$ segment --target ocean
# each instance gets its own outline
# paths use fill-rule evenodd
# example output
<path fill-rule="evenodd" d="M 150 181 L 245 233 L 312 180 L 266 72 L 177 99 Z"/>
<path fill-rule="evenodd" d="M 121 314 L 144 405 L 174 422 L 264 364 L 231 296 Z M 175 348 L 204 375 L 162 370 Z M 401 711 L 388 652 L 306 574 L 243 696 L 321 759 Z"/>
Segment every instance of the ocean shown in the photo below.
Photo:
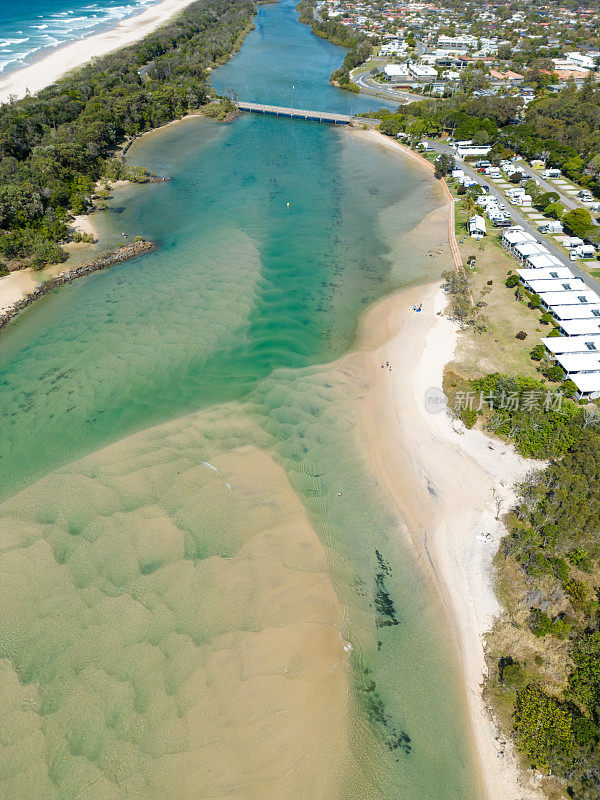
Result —
<path fill-rule="evenodd" d="M 28 0 L 24 3 L 17 0 L 3 0 L 0 4 L 0 77 L 5 75 L 50 52 L 53 48 L 112 27 L 124 18 L 139 13 L 160 0 L 104 0 L 73 2 L 66 0 Z"/>

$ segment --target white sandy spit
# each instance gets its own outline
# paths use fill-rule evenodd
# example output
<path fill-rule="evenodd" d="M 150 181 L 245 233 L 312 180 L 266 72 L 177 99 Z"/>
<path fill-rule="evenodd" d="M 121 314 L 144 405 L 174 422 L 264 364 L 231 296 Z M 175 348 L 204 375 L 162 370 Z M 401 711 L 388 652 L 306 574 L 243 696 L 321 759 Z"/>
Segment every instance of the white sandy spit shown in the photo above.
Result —
<path fill-rule="evenodd" d="M 22 97 L 28 92 L 34 93 L 49 85 L 68 72 L 95 57 L 102 56 L 112 51 L 129 44 L 145 36 L 191 3 L 194 0 L 164 0 L 137 15 L 123 20 L 113 29 L 87 37 L 58 48 L 47 56 L 7 76 L 4 80 L 0 80 L 0 102 L 6 102 L 11 96 Z"/>
<path fill-rule="evenodd" d="M 494 593 L 492 561 L 505 530 L 496 516 L 509 509 L 513 496 L 511 487 L 534 465 L 519 457 L 512 448 L 453 421 L 445 409 L 433 414 L 425 398 L 440 398 L 444 365 L 452 359 L 457 341 L 457 327 L 441 314 L 446 300 L 438 285 L 408 290 L 379 304 L 366 319 L 365 345 L 374 347 L 369 357 L 374 375 L 373 388 L 364 401 L 364 424 L 371 458 L 379 476 L 396 505 L 418 551 L 434 579 L 455 642 L 463 673 L 472 729 L 486 800 L 533 800 L 541 796 L 532 785 L 525 785 L 512 747 L 499 735 L 483 703 L 481 687 L 485 673 L 484 638 L 500 609 Z M 424 302 L 421 313 L 410 310 L 413 303 Z M 387 360 L 394 367 L 392 372 L 380 368 Z"/>

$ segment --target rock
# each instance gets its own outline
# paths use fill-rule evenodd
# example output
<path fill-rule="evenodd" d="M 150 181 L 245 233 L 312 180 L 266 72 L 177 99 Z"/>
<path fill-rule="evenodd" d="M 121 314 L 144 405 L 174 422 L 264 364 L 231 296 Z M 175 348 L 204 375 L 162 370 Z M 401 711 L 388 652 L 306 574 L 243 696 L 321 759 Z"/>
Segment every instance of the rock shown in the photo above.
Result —
<path fill-rule="evenodd" d="M 19 312 L 41 297 L 58 287 L 95 272 L 136 257 L 155 248 L 154 243 L 142 240 L 122 247 L 103 257 L 74 269 L 65 271 L 41 284 L 23 298 L 10 306 L 0 318 L 0 331 L 4 328 Z"/>

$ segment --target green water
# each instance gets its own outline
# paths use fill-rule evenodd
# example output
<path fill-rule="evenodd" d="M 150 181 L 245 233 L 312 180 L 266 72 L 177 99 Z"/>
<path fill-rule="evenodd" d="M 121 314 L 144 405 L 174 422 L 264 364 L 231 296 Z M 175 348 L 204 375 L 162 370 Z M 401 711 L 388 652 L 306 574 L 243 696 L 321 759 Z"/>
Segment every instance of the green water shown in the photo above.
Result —
<path fill-rule="evenodd" d="M 0 509 L 0 692 L 7 717 L 0 739 L 0 795 L 10 799 L 281 798 L 465 800 L 477 797 L 456 668 L 424 585 L 406 548 L 399 524 L 364 462 L 358 440 L 356 400 L 365 387 L 356 367 L 332 364 L 354 346 L 360 313 L 392 289 L 431 277 L 428 243 L 415 243 L 410 232 L 441 202 L 437 185 L 408 163 L 346 131 L 282 118 L 243 117 L 227 127 L 195 118 L 146 137 L 129 152 L 131 160 L 172 178 L 170 183 L 122 190 L 115 195 L 112 211 L 98 218 L 106 242 L 139 232 L 161 244 L 157 252 L 63 288 L 30 308 L 0 339 L 0 460 L 4 501 Z M 297 24 L 291 3 L 261 8 L 257 26 L 238 55 L 214 79 L 276 103 L 301 56 L 298 104 L 343 109 L 358 101 L 330 87 L 325 80 L 341 53 Z M 328 706 L 319 692 L 337 667 L 336 630 L 355 646 L 348 670 L 352 688 L 342 704 Z M 381 585 L 393 603 L 393 625 L 381 625 Z M 295 534 L 305 514 L 321 545 Z M 310 670 L 327 663 L 328 653 L 336 661 L 316 680 Z M 287 654 L 285 668 L 273 666 L 274 652 Z M 307 723 L 302 708 L 326 709 Z M 286 729 L 288 699 L 297 716 Z M 342 683 L 324 695 L 344 698 Z M 276 73 L 269 96 L 259 94 Z"/>

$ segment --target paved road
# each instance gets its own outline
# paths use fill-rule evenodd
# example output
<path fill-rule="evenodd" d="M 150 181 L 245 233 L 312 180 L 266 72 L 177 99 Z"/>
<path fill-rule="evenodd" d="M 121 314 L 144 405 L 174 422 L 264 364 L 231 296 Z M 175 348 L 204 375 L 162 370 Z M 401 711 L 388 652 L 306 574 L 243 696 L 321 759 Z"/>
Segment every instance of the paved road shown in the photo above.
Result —
<path fill-rule="evenodd" d="M 592 277 L 575 262 L 571 262 L 559 248 L 550 240 L 542 236 L 537 229 L 537 223 L 533 223 L 524 215 L 520 213 L 514 206 L 510 206 L 506 197 L 502 192 L 474 169 L 456 157 L 455 151 L 449 146 L 439 142 L 430 141 L 431 146 L 438 152 L 453 155 L 462 170 L 480 184 L 487 187 L 490 194 L 506 205 L 507 209 L 514 223 L 522 226 L 524 230 L 534 235 L 538 241 L 542 242 L 546 248 L 572 270 L 573 274 L 583 279 L 588 287 L 600 295 L 600 283 Z"/>
<path fill-rule="evenodd" d="M 379 83 L 374 81 L 368 73 L 363 73 L 351 79 L 361 88 L 369 93 L 376 93 L 388 99 L 395 100 L 403 104 L 414 102 L 425 99 L 425 97 L 417 94 L 412 94 L 408 92 L 389 89 Z"/>
<path fill-rule="evenodd" d="M 572 196 L 568 195 L 561 191 L 560 187 L 548 182 L 541 178 L 540 174 L 533 170 L 526 162 L 520 161 L 513 161 L 513 166 L 524 174 L 536 180 L 542 189 L 548 192 L 553 192 L 558 194 L 561 202 L 566 207 L 571 209 L 582 208 L 586 208 L 585 204 Z"/>

